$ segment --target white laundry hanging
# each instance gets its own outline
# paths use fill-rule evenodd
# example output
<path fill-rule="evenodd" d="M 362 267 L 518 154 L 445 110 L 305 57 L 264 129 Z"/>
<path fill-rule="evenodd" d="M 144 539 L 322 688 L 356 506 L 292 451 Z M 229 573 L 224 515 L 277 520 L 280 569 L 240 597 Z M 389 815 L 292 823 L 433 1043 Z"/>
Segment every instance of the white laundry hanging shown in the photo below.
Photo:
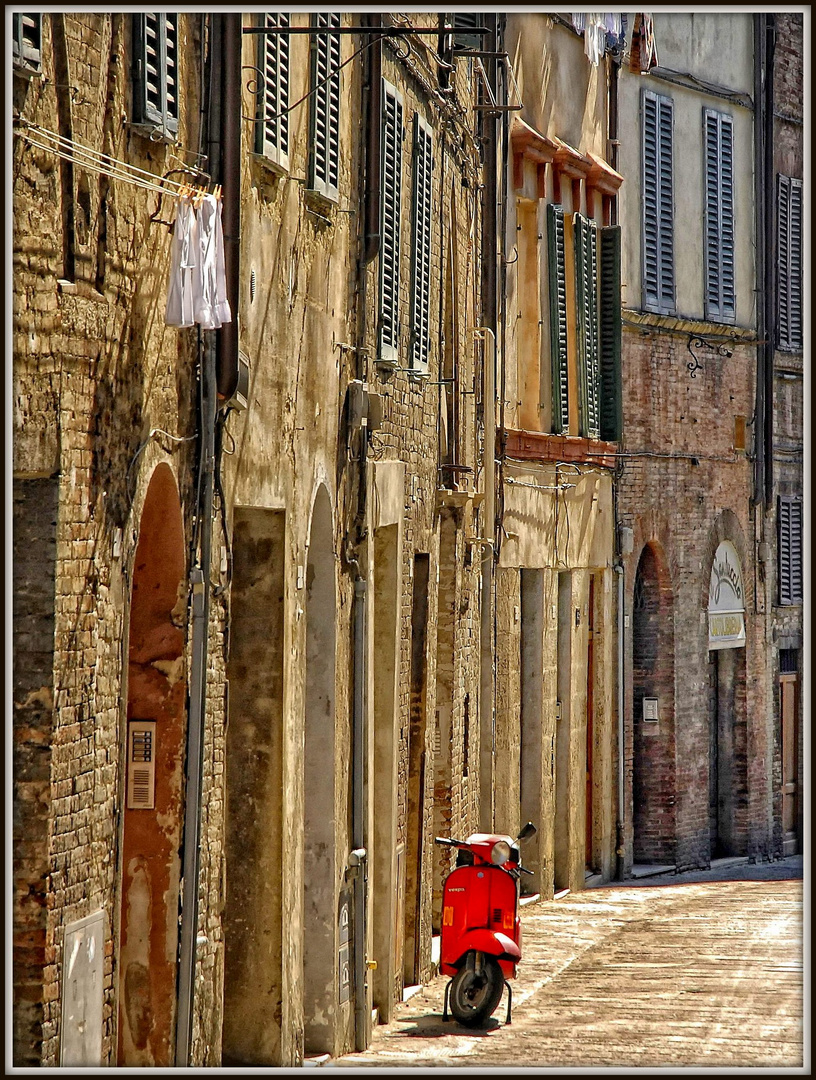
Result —
<path fill-rule="evenodd" d="M 177 214 L 171 248 L 171 265 L 166 305 L 165 320 L 167 325 L 180 327 L 194 326 L 194 280 L 199 246 L 196 216 L 191 201 L 183 197 L 178 204 Z"/>
<path fill-rule="evenodd" d="M 230 306 L 227 300 L 221 208 L 221 202 L 213 195 L 207 194 L 202 197 L 197 211 L 191 201 L 185 197 L 179 200 L 174 237 L 165 321 L 169 325 L 183 327 L 199 324 L 203 329 L 216 329 L 232 319 Z"/>

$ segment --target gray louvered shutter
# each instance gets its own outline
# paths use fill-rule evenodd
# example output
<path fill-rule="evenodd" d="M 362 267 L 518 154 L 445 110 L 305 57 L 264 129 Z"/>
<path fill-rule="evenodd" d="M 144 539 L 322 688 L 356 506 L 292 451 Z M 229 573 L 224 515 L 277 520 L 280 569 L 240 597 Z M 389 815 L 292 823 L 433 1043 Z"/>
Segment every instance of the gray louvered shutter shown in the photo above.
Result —
<path fill-rule="evenodd" d="M 733 122 L 732 117 L 704 108 L 705 180 L 705 311 L 707 318 L 730 322 L 735 320 L 735 287 Z"/>
<path fill-rule="evenodd" d="M 802 302 L 802 181 L 779 174 L 777 184 L 777 344 L 780 349 L 800 351 L 803 346 Z"/>
<path fill-rule="evenodd" d="M 567 434 L 569 429 L 568 365 L 567 316 L 565 258 L 564 215 L 561 205 L 547 204 L 548 285 L 549 295 L 553 430 L 557 433 Z"/>
<path fill-rule="evenodd" d="M 609 441 L 619 441 L 622 434 L 621 343 L 621 226 L 611 226 L 600 229 L 600 361 L 601 375 L 600 438 Z"/>
<path fill-rule="evenodd" d="M 599 400 L 598 311 L 597 238 L 596 224 L 576 212 L 574 216 L 574 230 L 577 324 L 578 332 L 578 367 L 580 394 L 580 434 L 587 438 L 598 438 L 600 433 Z"/>
<path fill-rule="evenodd" d="M 134 122 L 164 135 L 172 135 L 178 132 L 179 104 L 178 65 L 178 16 L 174 13 L 147 13 L 133 16 L 134 66 Z"/>
<path fill-rule="evenodd" d="M 340 35 L 328 33 L 315 35 L 312 39 L 312 86 L 314 90 L 311 99 L 312 134 L 310 164 L 310 187 L 333 199 L 338 198 L 339 176 L 340 43 Z M 341 22 L 339 13 L 319 13 L 314 18 L 313 25 L 319 28 L 338 28 Z"/>
<path fill-rule="evenodd" d="M 802 533 L 802 502 L 799 498 L 780 497 L 778 504 L 778 557 L 779 601 L 780 605 L 792 605 L 801 603 L 803 598 Z"/>
<path fill-rule="evenodd" d="M 12 39 L 13 63 L 15 67 L 21 68 L 29 72 L 36 72 L 41 70 L 41 14 L 27 13 L 13 13 Z"/>
<path fill-rule="evenodd" d="M 643 97 L 643 167 L 642 182 L 643 226 L 643 307 L 649 310 L 670 314 L 675 310 L 674 241 L 673 234 L 673 100 L 644 90 Z"/>
<path fill-rule="evenodd" d="M 412 369 L 427 370 L 430 344 L 430 289 L 433 145 L 431 128 L 419 115 L 415 113 L 413 154 L 414 160 L 413 189 L 413 252 L 411 311 L 411 338 L 410 355 Z"/>
<path fill-rule="evenodd" d="M 403 103 L 393 85 L 383 79 L 382 108 L 381 167 L 381 220 L 379 360 L 397 365 L 399 358 L 399 302 L 401 193 L 403 127 Z"/>
<path fill-rule="evenodd" d="M 288 145 L 289 125 L 288 108 L 289 86 L 289 38 L 287 34 L 270 33 L 258 35 L 258 64 L 260 84 L 257 100 L 256 152 L 274 160 L 284 168 L 288 168 Z M 289 27 L 289 15 L 280 13 L 264 13 L 261 25 L 267 27 Z"/>
<path fill-rule="evenodd" d="M 483 44 L 483 35 L 472 31 L 485 25 L 482 13 L 472 13 L 456 12 L 453 16 L 454 40 L 454 47 L 465 49 L 481 49 Z"/>

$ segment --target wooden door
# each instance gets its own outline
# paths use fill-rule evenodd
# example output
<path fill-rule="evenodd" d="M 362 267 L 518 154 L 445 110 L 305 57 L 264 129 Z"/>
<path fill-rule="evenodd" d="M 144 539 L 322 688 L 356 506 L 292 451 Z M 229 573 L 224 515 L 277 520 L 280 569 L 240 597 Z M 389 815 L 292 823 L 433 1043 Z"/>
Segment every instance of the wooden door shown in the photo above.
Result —
<path fill-rule="evenodd" d="M 585 807 L 586 829 L 585 844 L 585 861 L 587 869 L 593 869 L 593 788 L 594 696 L 593 692 L 594 686 L 594 577 L 590 577 L 589 586 L 588 615 L 587 688 L 586 737 L 586 784 Z"/>
<path fill-rule="evenodd" d="M 780 680 L 781 731 L 782 751 L 782 807 L 783 851 L 784 855 L 795 854 L 798 850 L 797 826 L 798 812 L 798 735 L 797 712 L 797 674 L 781 674 Z"/>

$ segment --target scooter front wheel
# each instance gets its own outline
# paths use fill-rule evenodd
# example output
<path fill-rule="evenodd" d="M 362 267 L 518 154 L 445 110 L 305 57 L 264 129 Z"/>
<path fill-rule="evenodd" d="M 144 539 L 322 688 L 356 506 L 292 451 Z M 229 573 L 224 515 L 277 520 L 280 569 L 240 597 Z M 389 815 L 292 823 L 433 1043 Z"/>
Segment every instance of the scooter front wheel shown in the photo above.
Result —
<path fill-rule="evenodd" d="M 479 1026 L 495 1011 L 501 998 L 504 979 L 498 960 L 491 956 L 483 956 L 480 974 L 476 973 L 473 957 L 469 956 L 452 980 L 450 990 L 450 1007 L 452 1015 L 461 1024 L 471 1027 Z"/>

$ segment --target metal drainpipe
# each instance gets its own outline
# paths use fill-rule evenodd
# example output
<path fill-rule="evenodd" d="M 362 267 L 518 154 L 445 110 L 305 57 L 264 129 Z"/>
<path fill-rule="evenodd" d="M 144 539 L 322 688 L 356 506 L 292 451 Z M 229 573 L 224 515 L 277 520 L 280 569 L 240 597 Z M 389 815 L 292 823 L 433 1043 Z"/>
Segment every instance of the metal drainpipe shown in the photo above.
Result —
<path fill-rule="evenodd" d="M 197 509 L 200 531 L 200 565 L 191 569 L 192 619 L 191 667 L 187 743 L 186 786 L 175 1062 L 177 1067 L 190 1066 L 193 1041 L 203 763 L 210 600 L 210 580 L 214 502 L 215 435 L 220 385 L 230 396 L 236 385 L 229 383 L 233 370 L 237 379 L 237 287 L 240 178 L 240 65 L 242 33 L 240 15 L 213 14 L 211 21 L 209 107 L 207 111 L 208 158 L 211 176 L 220 179 L 227 212 L 227 229 L 232 228 L 229 245 L 225 231 L 225 261 L 227 265 L 227 292 L 232 311 L 232 322 L 216 333 L 206 331 L 200 357 L 201 402 L 200 429 L 200 501 Z"/>
<path fill-rule="evenodd" d="M 494 813 L 494 762 L 495 720 L 494 697 L 494 573 L 496 522 L 495 493 L 496 422 L 497 228 L 497 117 L 484 114 L 483 149 L 488 167 L 486 171 L 482 215 L 482 296 L 483 326 L 477 329 L 491 334 L 493 349 L 489 364 L 485 361 L 483 374 L 484 390 L 484 473 L 485 491 L 483 529 L 480 647 L 481 663 L 480 694 L 480 830 L 492 832 Z M 497 52 L 497 14 L 487 12 L 483 21 L 490 32 L 486 37 L 485 50 Z M 486 61 L 486 71 L 492 87 L 496 88 L 496 59 L 491 57 Z"/>
<path fill-rule="evenodd" d="M 774 120 L 773 97 L 776 26 L 774 14 L 767 13 L 759 17 L 765 22 L 765 60 L 763 105 L 764 111 L 764 169 L 761 175 L 764 188 L 760 192 L 764 209 L 764 290 L 765 320 L 764 331 L 761 337 L 764 360 L 764 440 L 765 444 L 764 463 L 765 502 L 767 507 L 772 506 L 774 486 L 773 466 L 774 462 L 773 428 L 774 372 L 774 347 L 776 331 L 775 290 L 775 264 L 770 256 L 775 250 L 775 196 L 773 151 L 774 141 Z"/>
<path fill-rule="evenodd" d="M 756 246 L 756 271 L 757 285 L 765 282 L 765 264 L 767 256 L 765 244 L 765 194 L 764 167 L 766 154 L 765 147 L 765 89 L 763 83 L 766 56 L 765 19 L 764 14 L 755 14 L 753 18 L 754 38 L 754 135 L 756 190 L 755 210 Z M 766 309 L 764 293 L 760 293 L 757 308 L 757 344 L 754 431 L 755 458 L 754 469 L 754 504 L 760 504 L 764 501 L 765 445 L 765 397 L 764 388 L 765 348 L 763 344 L 766 334 Z"/>
<path fill-rule="evenodd" d="M 352 675 L 353 681 L 352 830 L 353 849 L 349 862 L 353 871 L 354 921 L 355 1048 L 358 1053 L 366 1049 L 370 1040 L 366 952 L 367 933 L 368 862 L 366 840 L 367 685 L 366 631 L 367 617 L 367 580 L 355 560 L 357 572 L 354 582 L 353 618 L 354 652 Z M 363 250 L 358 266 L 357 311 L 357 375 L 364 383 L 367 377 L 366 350 L 366 287 L 368 266 L 380 249 L 380 151 L 381 41 L 376 41 L 367 52 L 367 81 L 364 81 L 362 111 L 367 120 L 367 137 L 361 145 L 364 149 L 362 170 L 364 227 Z M 365 529 L 367 498 L 367 427 L 363 426 L 361 432 L 356 529 Z M 367 15 L 368 24 L 373 28 L 380 26 L 380 15 Z"/>

